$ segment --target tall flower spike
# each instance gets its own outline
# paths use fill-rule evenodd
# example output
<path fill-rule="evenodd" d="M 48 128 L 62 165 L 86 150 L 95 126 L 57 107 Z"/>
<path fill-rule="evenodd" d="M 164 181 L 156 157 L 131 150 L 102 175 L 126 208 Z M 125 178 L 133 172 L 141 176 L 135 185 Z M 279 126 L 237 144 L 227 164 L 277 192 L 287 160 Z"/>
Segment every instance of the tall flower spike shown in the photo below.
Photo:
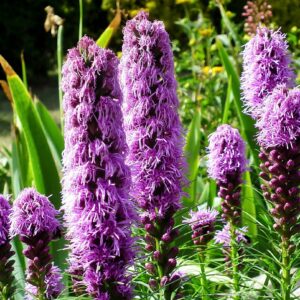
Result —
<path fill-rule="evenodd" d="M 124 29 L 124 39 L 120 69 L 120 77 L 124 98 L 124 106 L 125 126 L 129 148 L 128 162 L 131 168 L 133 177 L 133 187 L 131 191 L 132 196 L 144 211 L 142 221 L 147 232 L 146 240 L 147 244 L 146 249 L 153 253 L 153 259 L 147 266 L 153 277 L 150 281 L 151 286 L 157 286 L 159 282 L 163 286 L 168 284 L 171 273 L 176 265 L 176 257 L 177 248 L 172 247 L 172 242 L 178 233 L 174 228 L 174 214 L 180 206 L 179 201 L 182 194 L 183 176 L 183 170 L 184 166 L 182 148 L 183 144 L 182 129 L 177 111 L 178 107 L 178 101 L 176 93 L 176 81 L 174 75 L 173 57 L 169 37 L 162 22 L 157 21 L 151 22 L 148 18 L 148 13 L 141 12 L 133 19 L 128 21 Z M 166 298 L 169 292 L 166 288 Z"/>
<path fill-rule="evenodd" d="M 63 68 L 62 88 L 64 92 L 65 130 L 65 148 L 63 158 L 64 171 L 63 186 L 63 200 L 67 230 L 67 237 L 70 242 L 69 272 L 73 275 L 74 284 L 77 291 L 84 289 L 95 299 L 131 299 L 130 277 L 127 268 L 132 264 L 134 256 L 133 241 L 130 228 L 136 217 L 133 205 L 129 200 L 130 172 L 124 161 L 127 150 L 124 131 L 122 125 L 123 119 L 121 109 L 121 94 L 117 78 L 118 66 L 118 59 L 112 51 L 99 48 L 93 40 L 84 36 L 79 42 L 76 48 L 69 50 L 68 56 Z"/>
<path fill-rule="evenodd" d="M 9 215 L 11 211 L 11 207 L 7 199 L 2 195 L 0 195 L 0 295 L 1 299 L 9 299 L 13 294 L 15 289 L 13 285 L 13 280 L 14 280 L 12 272 L 13 272 L 13 262 L 11 259 L 14 253 L 11 249 L 9 233 Z"/>
<path fill-rule="evenodd" d="M 239 131 L 226 124 L 219 126 L 215 132 L 209 136 L 208 157 L 208 173 L 210 177 L 216 180 L 219 188 L 219 192 L 218 194 L 223 200 L 222 204 L 223 216 L 227 221 L 232 221 L 235 225 L 239 225 L 241 216 L 240 189 L 241 191 L 240 185 L 242 182 L 242 175 L 246 169 L 247 161 L 245 155 L 245 144 L 239 133 Z"/>
<path fill-rule="evenodd" d="M 49 286 L 47 279 L 51 275 L 53 267 L 52 262 L 52 258 L 49 252 L 49 245 L 50 241 L 56 238 L 60 235 L 60 224 L 56 218 L 58 213 L 47 197 L 40 194 L 33 188 L 25 188 L 19 195 L 14 203 L 10 217 L 11 223 L 10 232 L 11 236 L 15 236 L 19 235 L 21 241 L 29 246 L 23 252 L 28 259 L 27 274 L 26 279 L 36 290 L 36 295 L 45 299 L 51 299 L 55 298 L 60 294 L 62 286 L 61 282 L 56 282 L 57 285 L 55 290 L 60 292 L 54 294 L 49 292 L 54 290 L 53 285 Z"/>
<path fill-rule="evenodd" d="M 244 25 L 244 30 L 247 34 L 251 36 L 255 34 L 259 25 L 262 24 L 266 26 L 270 23 L 272 16 L 272 6 L 266 1 L 255 0 L 253 1 L 247 1 L 247 3 L 244 7 L 244 11 L 242 14 L 246 19 Z"/>
<path fill-rule="evenodd" d="M 243 69 L 241 81 L 242 94 L 246 112 L 250 114 L 255 119 L 259 118 L 262 104 L 266 96 L 270 94 L 277 85 L 281 84 L 285 84 L 289 87 L 292 87 L 294 83 L 295 75 L 291 67 L 291 63 L 290 56 L 288 52 L 288 46 L 284 35 L 279 30 L 275 31 L 263 27 L 259 27 L 256 34 L 245 46 L 243 53 Z"/>
<path fill-rule="evenodd" d="M 258 139 L 261 149 L 259 156 L 262 162 L 260 166 L 261 170 L 260 176 L 264 181 L 262 187 L 264 198 L 272 204 L 271 214 L 275 222 L 274 229 L 278 232 L 281 239 L 282 273 L 281 271 L 282 299 L 289 299 L 292 287 L 291 280 L 292 254 L 295 252 L 296 247 L 293 241 L 293 237 L 300 229 L 298 222 L 298 218 L 300 214 L 300 192 L 299 188 L 300 180 L 299 166 L 300 158 L 300 89 L 296 88 L 289 90 L 284 86 L 279 86 L 273 92 L 265 101 L 260 120 L 256 123 L 259 130 Z"/>
<path fill-rule="evenodd" d="M 192 230 L 192 238 L 195 245 L 197 245 L 206 246 L 207 244 L 213 237 L 215 229 L 215 224 L 218 213 L 216 210 L 212 209 L 203 209 L 195 212 L 193 211 L 190 212 L 190 218 L 183 222 L 189 224 Z"/>

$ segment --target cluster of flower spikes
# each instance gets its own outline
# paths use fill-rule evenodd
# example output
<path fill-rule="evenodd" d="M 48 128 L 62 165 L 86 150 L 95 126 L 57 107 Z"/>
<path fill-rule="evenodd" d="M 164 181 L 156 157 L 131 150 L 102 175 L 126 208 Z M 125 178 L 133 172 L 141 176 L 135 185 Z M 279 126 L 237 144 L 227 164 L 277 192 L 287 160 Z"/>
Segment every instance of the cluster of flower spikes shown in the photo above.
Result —
<path fill-rule="evenodd" d="M 54 239 L 60 236 L 61 226 L 56 218 L 58 213 L 47 197 L 40 194 L 33 188 L 27 188 L 22 191 L 14 202 L 10 218 L 10 233 L 11 237 L 19 235 L 21 241 L 25 243 L 27 247 L 23 252 L 28 260 L 26 281 L 28 289 L 26 299 L 32 299 L 38 297 L 42 292 L 43 299 L 53 299 L 58 297 L 63 288 L 61 281 L 61 275 L 59 269 L 53 265 L 49 247 L 49 243 Z"/>
<path fill-rule="evenodd" d="M 9 215 L 11 211 L 11 207 L 7 199 L 2 195 L 0 195 L 0 297 L 3 297 L 3 299 L 9 299 L 13 294 L 15 289 L 13 283 L 14 278 L 12 273 L 13 271 L 13 265 L 14 261 L 10 259 L 14 253 L 11 249 L 10 239 L 9 234 Z"/>
<path fill-rule="evenodd" d="M 174 227 L 174 215 L 180 206 L 179 201 L 182 193 L 184 161 L 182 151 L 183 142 L 182 129 L 177 111 L 179 103 L 176 93 L 176 81 L 174 75 L 173 57 L 169 37 L 162 22 L 157 21 L 151 22 L 148 18 L 148 13 L 140 12 L 136 17 L 128 21 L 124 29 L 124 39 L 120 69 L 120 79 L 124 97 L 124 106 L 123 106 L 125 126 L 129 148 L 128 162 L 131 167 L 134 187 L 131 192 L 132 197 L 136 200 L 143 211 L 142 222 L 147 232 L 145 239 L 147 243 L 146 248 L 149 252 L 153 252 L 153 261 L 147 264 L 147 268 L 152 277 L 149 282 L 153 288 L 159 284 L 164 287 L 171 282 L 171 273 L 176 265 L 176 257 L 178 249 L 171 244 L 179 233 Z"/>
<path fill-rule="evenodd" d="M 240 226 L 241 216 L 241 204 L 240 199 L 242 176 L 246 169 L 247 161 L 245 155 L 245 144 L 238 130 L 231 127 L 230 125 L 225 124 L 218 127 L 216 131 L 209 136 L 208 157 L 208 173 L 210 177 L 216 180 L 219 188 L 218 196 L 222 198 L 222 208 L 223 212 L 222 217 L 229 222 L 236 226 Z"/>
<path fill-rule="evenodd" d="M 255 0 L 253 1 L 247 1 L 247 3 L 244 7 L 244 11 L 242 14 L 246 19 L 244 25 L 244 30 L 247 34 L 251 36 L 255 35 L 257 29 L 260 24 L 262 24 L 266 26 L 270 23 L 272 16 L 272 6 L 266 1 Z"/>
<path fill-rule="evenodd" d="M 93 40 L 85 36 L 78 43 L 77 47 L 70 50 L 63 68 L 62 88 L 64 92 L 65 132 L 65 148 L 63 156 L 64 173 L 63 182 L 63 206 L 67 230 L 67 238 L 70 242 L 69 272 L 72 274 L 75 287 L 78 293 L 84 289 L 95 299 L 107 300 L 112 299 L 130 299 L 132 294 L 127 267 L 132 264 L 135 254 L 130 226 L 136 218 L 135 210 L 129 199 L 129 190 L 131 177 L 129 168 L 125 163 L 127 148 L 124 130 L 122 126 L 121 93 L 117 77 L 118 71 L 118 59 L 112 51 L 99 48 Z"/>
<path fill-rule="evenodd" d="M 192 235 L 193 243 L 198 246 L 203 246 L 205 247 L 213 238 L 215 230 L 215 224 L 218 213 L 216 210 L 212 209 L 204 209 L 200 210 L 200 208 L 197 212 L 191 211 L 190 214 L 190 218 L 187 220 L 185 220 L 185 223 L 189 224 L 192 230 Z"/>
<path fill-rule="evenodd" d="M 245 46 L 243 53 L 243 70 L 241 80 L 242 95 L 246 113 L 250 114 L 252 118 L 257 119 L 261 111 L 262 104 L 266 96 L 271 93 L 276 86 L 280 84 L 284 84 L 288 87 L 292 87 L 294 83 L 295 75 L 290 65 L 291 61 L 288 51 L 288 46 L 284 36 L 279 30 L 274 31 L 264 27 L 259 27 L 256 34 Z"/>
<path fill-rule="evenodd" d="M 218 230 L 214 238 L 215 242 L 222 245 L 224 249 L 222 249 L 225 259 L 226 264 L 228 269 L 229 270 L 232 264 L 231 263 L 230 249 L 231 245 L 231 241 L 230 224 L 226 223 L 222 230 Z M 236 241 L 235 241 L 239 246 L 242 244 L 247 244 L 248 240 L 246 236 L 247 231 L 247 227 L 241 227 L 243 228 L 239 228 L 235 229 L 235 233 Z M 244 251 L 242 247 L 238 247 L 238 256 L 242 258 Z M 239 260 L 239 264 L 238 265 L 239 269 L 241 269 L 243 265 L 241 260 Z"/>
<path fill-rule="evenodd" d="M 274 229 L 279 232 L 283 242 L 288 244 L 290 254 L 294 251 L 295 247 L 290 239 L 295 233 L 299 232 L 300 228 L 297 219 L 300 213 L 300 197 L 299 193 L 300 175 L 299 169 L 300 163 L 300 88 L 294 88 L 289 90 L 286 86 L 280 85 L 274 89 L 272 93 L 265 99 L 263 111 L 260 118 L 257 123 L 257 127 L 259 128 L 258 139 L 261 149 L 259 156 L 262 162 L 260 166 L 261 170 L 260 175 L 265 181 L 262 187 L 264 192 L 264 196 L 273 206 L 271 213 L 275 222 Z"/>

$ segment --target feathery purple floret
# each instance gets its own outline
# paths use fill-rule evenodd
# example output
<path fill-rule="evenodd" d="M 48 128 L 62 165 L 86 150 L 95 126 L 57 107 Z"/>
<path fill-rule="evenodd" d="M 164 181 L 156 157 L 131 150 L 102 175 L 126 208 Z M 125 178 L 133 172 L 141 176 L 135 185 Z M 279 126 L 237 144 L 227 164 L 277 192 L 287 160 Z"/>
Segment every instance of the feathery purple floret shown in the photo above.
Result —
<path fill-rule="evenodd" d="M 62 283 L 62 275 L 60 270 L 57 266 L 53 265 L 52 264 L 51 269 L 47 275 L 45 276 L 45 280 L 46 288 L 45 295 L 47 299 L 52 299 L 56 298 L 60 295 L 64 288 L 64 286 Z M 37 287 L 27 282 L 25 286 L 26 296 L 25 294 L 25 299 L 27 300 L 31 300 L 35 299 L 38 295 L 38 291 Z"/>
<path fill-rule="evenodd" d="M 202 227 L 208 226 L 216 222 L 216 220 L 218 213 L 216 210 L 212 209 L 199 209 L 199 210 L 195 212 L 193 211 L 190 212 L 190 218 L 184 221 L 186 222 L 183 223 L 187 223 L 191 226 L 192 230 L 196 230 L 197 228 Z"/>
<path fill-rule="evenodd" d="M 158 272 L 155 266 L 149 262 L 149 273 L 157 279 L 150 279 L 150 286 L 155 287 L 159 283 L 164 287 L 169 281 L 169 275 L 175 267 L 178 248 L 170 246 L 172 242 L 179 233 L 174 228 L 174 214 L 180 206 L 179 200 L 182 195 L 184 161 L 182 150 L 183 144 L 182 129 L 177 111 L 179 103 L 176 93 L 176 81 L 174 75 L 174 66 L 170 40 L 162 22 L 148 20 L 148 14 L 142 11 L 134 18 L 127 23 L 124 29 L 124 39 L 120 69 L 120 80 L 124 98 L 124 104 L 123 108 L 127 140 L 129 147 L 128 162 L 131 168 L 133 182 L 131 195 L 144 211 L 142 221 L 147 232 L 146 241 L 146 250 L 153 252 L 153 258 L 156 262 L 155 265 L 163 271 Z M 156 241 L 161 241 L 163 250 L 158 250 Z M 159 273 L 165 276 L 158 276 Z"/>
<path fill-rule="evenodd" d="M 207 244 L 213 237 L 213 236 L 215 229 L 215 224 L 218 214 L 217 210 L 211 209 L 200 209 L 196 212 L 192 211 L 190 213 L 190 218 L 183 222 L 189 224 L 192 230 L 192 238 L 195 245 L 207 245 Z"/>
<path fill-rule="evenodd" d="M 274 31 L 264 27 L 259 27 L 256 34 L 245 46 L 243 53 L 243 71 L 241 79 L 241 86 L 244 104 L 247 112 L 256 120 L 259 116 L 261 107 L 265 97 L 272 92 L 275 87 L 280 84 L 285 84 L 289 87 L 292 87 L 294 83 L 295 75 L 290 65 L 291 61 L 285 36 L 280 30 Z"/>
<path fill-rule="evenodd" d="M 136 218 L 133 206 L 128 197 L 130 182 L 130 171 L 124 162 L 127 151 L 124 131 L 122 126 L 121 95 L 117 77 L 118 67 L 118 60 L 112 51 L 99 48 L 93 40 L 87 37 L 83 37 L 75 48 L 69 50 L 68 56 L 63 68 L 62 88 L 64 92 L 65 130 L 65 148 L 63 156 L 64 173 L 63 184 L 63 201 L 68 232 L 67 237 L 70 241 L 70 266 L 69 270 L 73 276 L 74 281 L 85 286 L 87 292 L 96 299 L 129 299 L 132 295 L 126 268 L 132 263 L 134 256 L 130 226 Z"/>
<path fill-rule="evenodd" d="M 257 127 L 259 128 L 258 141 L 261 146 L 265 148 L 284 146 L 290 147 L 300 136 L 300 88 L 295 88 L 290 90 L 285 86 L 279 86 L 264 100 L 264 107 L 262 107 L 261 119 L 257 121 Z"/>
<path fill-rule="evenodd" d="M 223 228 L 223 229 L 216 232 L 215 239 L 216 243 L 222 244 L 225 247 L 230 247 L 231 239 L 230 229 L 230 225 L 228 222 Z M 241 227 L 243 228 L 238 228 L 235 230 L 236 240 L 237 243 L 243 243 L 241 242 L 247 243 L 246 234 L 248 230 L 247 231 L 247 227 Z"/>
<path fill-rule="evenodd" d="M 242 173 L 246 171 L 247 161 L 245 155 L 245 144 L 243 140 L 240 135 L 239 131 L 226 124 L 225 124 L 218 127 L 216 131 L 209 136 L 208 157 L 208 173 L 210 177 L 218 181 L 226 183 L 233 177 L 240 177 Z"/>
<path fill-rule="evenodd" d="M 32 188 L 26 188 L 21 192 L 16 200 L 15 200 L 10 219 L 11 223 L 10 232 L 11 236 L 15 236 L 18 235 L 23 236 L 27 236 L 31 237 L 44 232 L 51 236 L 55 236 L 60 229 L 60 225 L 56 217 L 58 214 L 53 205 L 46 196 L 44 196 L 36 192 L 36 190 Z"/>
<path fill-rule="evenodd" d="M 124 29 L 124 42 L 120 70 L 121 84 L 124 95 L 124 111 L 127 140 L 130 149 L 128 159 L 133 174 L 133 185 L 132 194 L 142 208 L 151 213 L 163 216 L 170 210 L 176 211 L 179 206 L 179 200 L 181 195 L 183 162 L 182 157 L 182 130 L 177 112 L 178 106 L 178 101 L 176 93 L 176 83 L 174 75 L 173 57 L 169 38 L 162 22 L 156 21 L 152 22 L 148 20 L 148 14 L 141 11 L 133 20 L 128 21 Z"/>
<path fill-rule="evenodd" d="M 9 203 L 6 198 L 2 195 L 0 195 L 0 246 L 6 243 L 9 239 L 9 215 L 11 211 L 11 207 Z"/>

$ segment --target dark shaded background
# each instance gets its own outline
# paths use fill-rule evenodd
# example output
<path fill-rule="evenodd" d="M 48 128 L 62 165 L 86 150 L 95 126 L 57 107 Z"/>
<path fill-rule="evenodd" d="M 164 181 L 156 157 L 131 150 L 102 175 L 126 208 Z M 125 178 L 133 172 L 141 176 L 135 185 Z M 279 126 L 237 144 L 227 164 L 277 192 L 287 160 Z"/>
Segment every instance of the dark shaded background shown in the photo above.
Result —
<path fill-rule="evenodd" d="M 21 51 L 24 51 L 25 58 L 27 66 L 28 77 L 31 84 L 38 83 L 42 83 L 48 79 L 49 71 L 56 69 L 56 38 L 45 32 L 43 26 L 46 14 L 44 8 L 48 5 L 55 7 L 55 13 L 65 19 L 64 34 L 64 51 L 76 44 L 78 37 L 78 23 L 79 9 L 77 0 L 0 0 L 0 26 L 1 30 L 0 45 L 0 52 L 10 63 L 16 71 L 20 74 L 21 70 L 20 57 Z M 220 16 L 217 8 L 210 8 L 208 0 L 195 0 L 183 5 L 176 5 L 174 0 L 139 1 L 129 0 L 122 0 L 121 5 L 129 15 L 130 11 L 144 7 L 151 7 L 151 17 L 162 19 L 165 23 L 172 39 L 176 38 L 180 39 L 180 33 L 175 23 L 176 20 L 185 16 L 187 9 L 191 19 L 196 18 L 200 8 L 212 20 L 217 29 L 219 28 Z M 112 10 L 115 6 L 115 0 L 84 0 L 84 32 L 94 38 L 97 38 L 106 27 L 113 16 Z M 274 9 L 275 21 L 287 30 L 293 25 L 299 26 L 300 4 L 300 0 L 271 0 L 270 2 Z M 241 14 L 243 6 L 247 1 L 233 0 L 227 2 L 227 8 L 236 14 L 236 22 L 242 22 Z M 120 51 L 121 39 L 121 31 L 120 29 L 111 46 L 115 51 Z M 2 72 L 0 78 L 4 78 Z"/>

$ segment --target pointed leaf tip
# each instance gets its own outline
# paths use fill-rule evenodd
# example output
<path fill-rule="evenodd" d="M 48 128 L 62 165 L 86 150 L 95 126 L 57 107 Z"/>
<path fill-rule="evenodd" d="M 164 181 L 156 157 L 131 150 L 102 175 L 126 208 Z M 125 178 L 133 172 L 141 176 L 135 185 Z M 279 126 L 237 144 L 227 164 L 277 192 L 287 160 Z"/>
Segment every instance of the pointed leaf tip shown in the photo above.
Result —
<path fill-rule="evenodd" d="M 0 57 L 0 63 L 7 77 L 8 76 L 12 76 L 16 75 L 15 71 L 13 69 L 10 65 L 1 54 Z"/>

